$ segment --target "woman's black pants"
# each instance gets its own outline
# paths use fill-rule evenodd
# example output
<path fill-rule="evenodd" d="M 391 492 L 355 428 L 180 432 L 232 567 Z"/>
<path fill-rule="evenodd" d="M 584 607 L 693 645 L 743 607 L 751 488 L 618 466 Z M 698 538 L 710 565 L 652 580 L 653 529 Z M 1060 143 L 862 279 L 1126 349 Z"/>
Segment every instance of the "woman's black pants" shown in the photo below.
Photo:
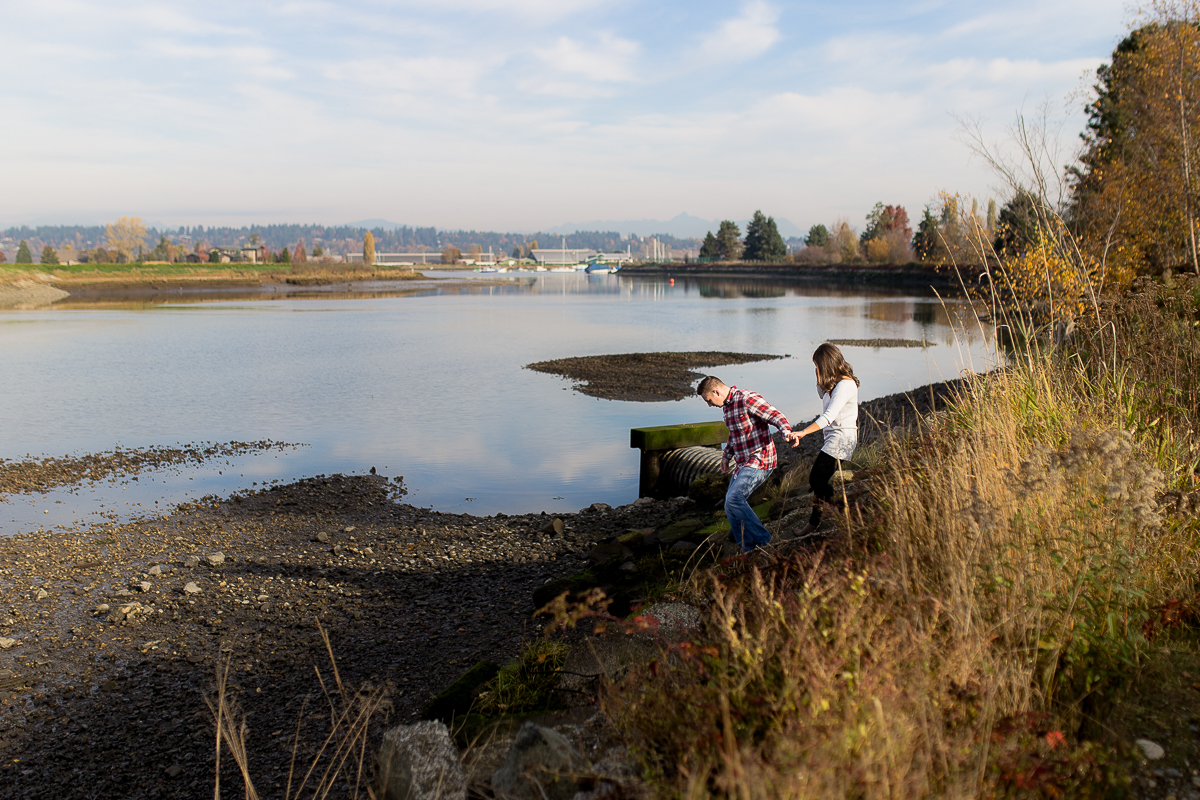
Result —
<path fill-rule="evenodd" d="M 829 481 L 838 468 L 838 460 L 822 450 L 817 456 L 810 471 L 810 486 L 813 492 L 813 503 L 809 523 L 813 528 L 820 524 L 822 513 L 822 506 L 832 503 L 834 491 Z"/>

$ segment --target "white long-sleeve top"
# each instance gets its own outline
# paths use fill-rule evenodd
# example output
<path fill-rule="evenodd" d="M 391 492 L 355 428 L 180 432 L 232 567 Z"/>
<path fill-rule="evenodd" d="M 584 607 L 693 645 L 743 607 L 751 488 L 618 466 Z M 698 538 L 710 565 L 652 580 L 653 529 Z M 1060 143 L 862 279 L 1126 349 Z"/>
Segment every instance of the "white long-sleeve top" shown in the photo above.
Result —
<path fill-rule="evenodd" d="M 850 460 L 857 445 L 858 386 L 853 379 L 843 379 L 836 384 L 832 392 L 827 392 L 818 385 L 817 392 L 822 401 L 823 410 L 814 423 L 823 431 L 824 441 L 822 451 L 840 460 Z"/>

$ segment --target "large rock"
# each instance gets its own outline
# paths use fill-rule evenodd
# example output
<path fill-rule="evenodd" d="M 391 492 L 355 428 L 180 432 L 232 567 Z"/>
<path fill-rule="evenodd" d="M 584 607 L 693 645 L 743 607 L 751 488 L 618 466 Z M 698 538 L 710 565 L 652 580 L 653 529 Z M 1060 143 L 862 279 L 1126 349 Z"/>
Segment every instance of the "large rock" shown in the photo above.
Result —
<path fill-rule="evenodd" d="M 657 625 L 656 633 L 666 639 L 673 642 L 682 641 L 698 632 L 701 628 L 702 620 L 699 610 L 688 604 L 677 602 L 659 602 L 651 605 L 642 612 L 642 616 L 653 620 Z"/>
<path fill-rule="evenodd" d="M 492 787 L 497 797 L 524 800 L 569 800 L 581 787 L 580 779 L 591 774 L 591 765 L 562 734 L 528 721 L 521 728 L 506 757 L 504 765 L 492 775 Z"/>
<path fill-rule="evenodd" d="M 441 721 L 426 721 L 392 728 L 384 734 L 380 753 L 378 783 L 381 800 L 466 800 L 466 777 L 460 757 L 446 726 Z"/>
<path fill-rule="evenodd" d="M 614 682 L 624 677 L 633 665 L 649 662 L 660 655 L 661 647 L 652 637 L 638 635 L 614 634 L 602 637 L 589 636 L 577 644 L 568 652 L 561 670 L 559 685 L 569 703 L 574 699 L 594 695 L 600 681 Z"/>

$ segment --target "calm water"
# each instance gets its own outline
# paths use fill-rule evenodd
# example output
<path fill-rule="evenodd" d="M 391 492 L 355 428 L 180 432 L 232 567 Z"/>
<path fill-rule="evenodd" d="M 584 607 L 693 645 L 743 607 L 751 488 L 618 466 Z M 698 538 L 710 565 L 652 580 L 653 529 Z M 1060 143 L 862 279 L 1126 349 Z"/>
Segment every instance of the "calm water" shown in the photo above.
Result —
<path fill-rule="evenodd" d="M 629 427 L 720 418 L 697 397 L 675 402 L 641 403 L 600 400 L 574 392 L 564 379 L 523 369 L 530 362 L 569 356 L 664 350 L 729 350 L 791 355 L 789 359 L 713 369 L 727 382 L 759 391 L 797 423 L 820 413 L 809 355 L 826 338 L 898 337 L 930 341 L 928 349 L 843 349 L 862 381 L 863 400 L 957 376 L 964 367 L 985 368 L 990 357 L 978 326 L 949 323 L 960 311 L 933 298 L 838 291 L 752 280 L 663 281 L 622 276 L 545 273 L 501 276 L 505 283 L 429 290 L 414 295 L 343 298 L 334 293 L 314 298 L 0 311 L 0 458 L 58 455 L 191 441 L 278 440 L 307 446 L 142 477 L 138 483 L 109 483 L 0 502 L 0 534 L 142 512 L 199 496 L 324 473 L 365 473 L 373 466 L 386 476 L 402 475 L 414 504 L 470 513 L 572 511 L 597 501 L 618 505 L 636 498 L 638 453 L 628 447 Z"/>

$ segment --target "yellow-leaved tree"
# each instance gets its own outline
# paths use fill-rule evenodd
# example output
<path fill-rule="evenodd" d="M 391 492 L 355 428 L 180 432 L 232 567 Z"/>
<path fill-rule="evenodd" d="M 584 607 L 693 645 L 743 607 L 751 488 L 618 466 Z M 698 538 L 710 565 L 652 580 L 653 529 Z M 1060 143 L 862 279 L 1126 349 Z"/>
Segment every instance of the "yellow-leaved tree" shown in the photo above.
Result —
<path fill-rule="evenodd" d="M 1111 62 L 1097 70 L 1096 99 L 1089 107 L 1087 144 L 1077 169 L 1070 216 L 1082 239 L 1088 242 L 1094 258 L 1109 265 L 1110 276 L 1131 276 L 1138 271 L 1154 271 L 1183 266 L 1200 274 L 1196 207 L 1200 204 L 1200 182 L 1196 173 L 1200 154 L 1200 0 L 1154 0 L 1138 14 L 1139 25 L 1114 50 Z"/>
<path fill-rule="evenodd" d="M 374 238 L 372 232 L 368 231 L 364 234 L 363 245 L 363 260 L 364 264 L 370 265 L 374 264 L 376 256 Z"/>
<path fill-rule="evenodd" d="M 140 217 L 121 217 L 115 223 L 111 223 L 106 226 L 106 237 L 109 248 L 115 250 L 127 260 L 136 256 L 146 243 L 147 231 Z"/>

